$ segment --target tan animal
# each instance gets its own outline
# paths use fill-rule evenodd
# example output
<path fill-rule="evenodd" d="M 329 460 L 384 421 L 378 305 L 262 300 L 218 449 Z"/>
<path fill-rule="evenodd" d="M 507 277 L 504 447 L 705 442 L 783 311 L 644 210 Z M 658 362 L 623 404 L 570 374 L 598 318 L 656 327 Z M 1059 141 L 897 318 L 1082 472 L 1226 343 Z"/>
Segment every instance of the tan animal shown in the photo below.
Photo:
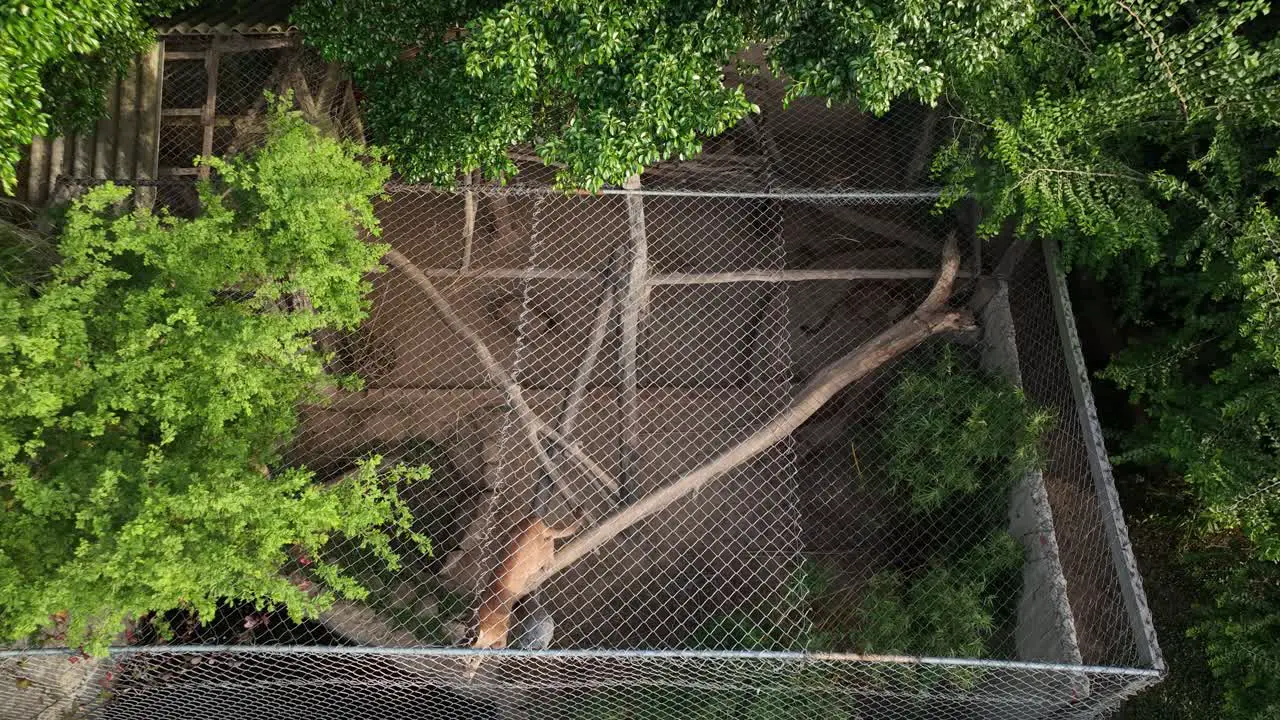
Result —
<path fill-rule="evenodd" d="M 511 625 L 511 617 L 514 604 L 528 590 L 530 581 L 551 563 L 555 549 L 555 540 L 571 536 L 579 530 L 582 523 L 582 514 L 579 510 L 572 522 L 563 528 L 551 528 L 540 516 L 533 516 L 521 522 L 514 528 L 504 549 L 502 560 L 495 569 L 484 602 L 480 605 L 477 637 L 472 647 L 500 649 L 507 646 Z"/>

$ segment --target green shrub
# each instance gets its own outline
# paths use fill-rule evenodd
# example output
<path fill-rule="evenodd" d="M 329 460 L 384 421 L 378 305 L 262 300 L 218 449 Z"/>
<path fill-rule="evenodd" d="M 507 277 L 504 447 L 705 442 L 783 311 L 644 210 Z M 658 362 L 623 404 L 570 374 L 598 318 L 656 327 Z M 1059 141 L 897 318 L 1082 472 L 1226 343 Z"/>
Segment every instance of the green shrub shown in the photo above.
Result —
<path fill-rule="evenodd" d="M 1225 688 L 1222 717 L 1229 720 L 1280 717 L 1280 563 L 1252 560 L 1241 561 L 1233 558 L 1226 568 L 1204 573 L 1214 600 L 1198 609 L 1199 621 L 1189 634 L 1206 644 L 1210 670 Z"/>
<path fill-rule="evenodd" d="M 871 578 L 867 591 L 858 609 L 859 624 L 854 633 L 858 650 L 865 653 L 918 655 L 927 657 L 982 658 L 988 656 L 988 644 L 996 628 L 996 619 L 1008 599 L 999 595 L 1013 586 L 1009 581 L 1023 565 L 1022 547 L 1006 532 L 998 529 L 959 558 L 938 554 L 923 571 L 911 574 L 896 570 L 882 571 Z M 975 668 L 961 667 L 905 666 L 889 670 L 886 677 L 895 682 L 934 686 L 942 682 L 961 689 L 972 689 L 981 675 Z"/>
<path fill-rule="evenodd" d="M 943 350 L 930 370 L 904 372 L 889 392 L 888 407 L 883 423 L 882 442 L 888 453 L 887 471 L 894 488 L 906 493 L 911 511 L 921 513 L 936 511 L 963 497 L 983 491 L 1004 492 L 1029 470 L 1043 465 L 1042 436 L 1054 423 L 1050 412 L 1032 405 L 1021 390 L 1009 382 L 964 365 L 951 350 Z"/>
<path fill-rule="evenodd" d="M 397 499 L 396 483 L 426 477 L 426 470 L 400 466 L 380 476 L 376 456 L 340 482 L 319 486 L 306 469 L 280 467 L 281 452 L 297 425 L 298 404 L 318 401 L 332 384 L 310 334 L 322 328 L 352 328 L 367 315 L 369 280 L 386 247 L 361 239 L 379 233 L 371 202 L 389 175 L 385 166 L 356 158 L 356 147 L 324 138 L 299 117 L 276 108 L 264 148 L 229 161 L 214 160 L 218 182 L 200 186 L 202 210 L 194 220 L 118 209 L 130 191 L 109 185 L 93 190 L 72 205 L 55 245 L 60 260 L 39 284 L 0 286 L 0 505 L 0 636 L 14 640 L 44 628 L 99 653 L 126 619 L 182 607 L 210 618 L 220 598 L 286 607 L 295 618 L 319 610 L 338 593 L 360 598 L 363 589 L 323 558 L 322 548 L 334 538 L 352 538 L 391 565 L 397 562 L 388 534 L 402 534 L 424 549 L 427 541 L 412 534 L 408 509 Z M 329 590 L 314 598 L 283 575 L 299 559 Z"/>

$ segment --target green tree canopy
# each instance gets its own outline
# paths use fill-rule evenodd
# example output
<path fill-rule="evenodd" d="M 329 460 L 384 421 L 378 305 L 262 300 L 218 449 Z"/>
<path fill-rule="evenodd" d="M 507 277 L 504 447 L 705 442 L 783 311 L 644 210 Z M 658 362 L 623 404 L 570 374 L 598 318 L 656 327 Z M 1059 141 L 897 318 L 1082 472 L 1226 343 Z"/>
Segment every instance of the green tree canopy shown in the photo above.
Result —
<path fill-rule="evenodd" d="M 129 617 L 188 607 L 207 619 L 223 597 L 285 607 L 297 618 L 333 600 L 330 592 L 313 597 L 283 576 L 294 552 L 314 558 L 310 568 L 331 590 L 359 596 L 361 589 L 320 554 L 327 541 L 342 536 L 368 546 L 386 562 L 397 562 L 387 532 L 410 534 L 408 510 L 397 501 L 395 481 L 424 473 L 398 467 L 389 478 L 378 473 L 375 460 L 344 481 L 321 487 L 305 469 L 277 467 L 303 401 L 317 402 L 334 381 L 324 373 L 324 356 L 312 344 L 311 333 L 322 328 L 352 328 L 367 315 L 369 280 L 386 247 L 362 239 L 379 231 L 371 205 L 389 175 L 384 165 L 356 158 L 357 148 L 325 138 L 296 116 L 277 111 L 262 150 L 230 161 L 213 160 L 219 181 L 200 187 L 202 212 L 191 220 L 146 211 L 120 212 L 129 190 L 109 185 L 93 190 L 73 205 L 57 238 L 58 262 L 37 282 L 23 284 L 7 273 L 0 300 L 0 636 L 22 638 L 58 619 L 69 643 L 100 650 Z"/>
<path fill-rule="evenodd" d="M 1062 4 L 1047 8 L 985 73 L 956 77 L 946 88 L 955 140 L 935 161 L 951 199 L 972 194 L 985 211 L 983 230 L 994 235 L 1004 225 L 1029 238 L 1042 237 L 1060 244 L 1069 263 L 1100 276 L 1132 340 L 1103 373 L 1127 392 L 1148 418 L 1125 442 L 1121 457 L 1180 476 L 1202 534 L 1190 535 L 1190 546 L 1220 545 L 1223 538 L 1243 538 L 1214 561 L 1229 568 L 1205 587 L 1211 595 L 1193 632 L 1204 643 L 1209 666 L 1222 684 L 1220 717 L 1271 717 L 1280 703 L 1274 681 L 1277 656 L 1275 572 L 1280 556 L 1280 224 L 1276 218 L 1280 179 L 1279 44 L 1269 2 L 1256 0 L 1241 2 L 1136 0 Z M 1183 656 L 1170 662 L 1195 663 L 1205 658 Z M 1214 693 L 1197 686 L 1183 692 Z"/>
<path fill-rule="evenodd" d="M 1105 375 L 1131 392 L 1153 418 L 1128 457 L 1165 461 L 1186 477 L 1213 529 L 1243 529 L 1262 557 L 1280 560 L 1280 236 L 1275 208 L 1279 166 L 1280 54 L 1264 1 L 1203 3 L 1145 0 L 1131 3 L 1079 4 L 1044 14 L 1006 55 L 985 73 L 957 78 L 949 90 L 957 138 L 937 159 L 952 198 L 973 192 L 986 210 L 983 229 L 993 234 L 1008 220 L 1023 234 L 1060 242 L 1067 260 L 1109 277 L 1120 308 L 1131 321 L 1145 326 L 1138 343 L 1115 359 Z"/>
<path fill-rule="evenodd" d="M 696 155 L 704 138 L 724 131 L 753 110 L 740 85 L 726 84 L 724 69 L 748 46 L 762 42 L 774 67 L 792 78 L 791 92 L 855 102 L 880 113 L 900 94 L 934 101 L 950 74 L 976 72 L 999 58 L 1002 42 L 1035 17 L 1030 0 L 999 0 L 984 3 L 917 0 L 786 1 L 662 0 L 582 2 L 547 1 L 412 3 L 366 0 L 339 3 L 305 0 L 291 16 L 326 58 L 347 63 L 366 95 L 364 112 L 374 141 L 390 149 L 396 169 L 409 180 L 451 184 L 458 173 L 479 169 L 492 176 L 516 171 L 506 153 L 513 144 L 530 143 L 540 158 L 556 166 L 561 186 L 594 189 L 621 181 L 657 161 Z"/>

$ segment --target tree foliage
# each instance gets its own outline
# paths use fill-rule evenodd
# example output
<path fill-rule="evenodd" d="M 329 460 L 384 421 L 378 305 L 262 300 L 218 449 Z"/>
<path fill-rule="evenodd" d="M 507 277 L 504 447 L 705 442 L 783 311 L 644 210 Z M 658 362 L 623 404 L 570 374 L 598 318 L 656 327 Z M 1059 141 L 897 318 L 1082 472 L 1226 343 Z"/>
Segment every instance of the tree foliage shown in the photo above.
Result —
<path fill-rule="evenodd" d="M 892 97 L 907 94 L 932 102 L 950 73 L 979 70 L 999 56 L 1000 41 L 1033 17 L 1029 1 L 970 2 L 855 0 L 837 3 L 724 0 L 659 0 L 565 3 L 528 0 L 500 3 L 456 0 L 446 3 L 399 3 L 388 0 L 361 0 L 340 3 L 306 0 L 291 17 L 326 58 L 347 63 L 366 94 L 365 113 L 373 140 L 391 149 L 397 170 L 409 180 L 451 184 L 458 173 L 478 169 L 492 177 L 517 171 L 506 152 L 513 144 L 530 143 L 541 160 L 555 165 L 559 184 L 593 189 L 617 183 L 655 162 L 698 154 L 702 139 L 724 131 L 753 110 L 740 84 L 726 83 L 724 70 L 749 44 L 764 43 L 775 69 L 791 73 L 791 95 L 809 94 L 857 102 L 884 113 Z"/>
<path fill-rule="evenodd" d="M 1207 579 L 1214 600 L 1200 609 L 1201 622 L 1190 633 L 1206 644 L 1210 667 L 1226 687 L 1223 718 L 1270 718 L 1280 715 L 1280 611 L 1280 564 L 1256 560 L 1230 563 L 1226 568 L 1214 570 Z"/>
<path fill-rule="evenodd" d="M 335 381 L 324 374 L 324 357 L 311 343 L 311 333 L 322 328 L 352 328 L 366 316 L 371 273 L 386 247 L 361 239 L 379 232 L 372 205 L 389 173 L 381 164 L 356 158 L 357 148 L 322 137 L 299 117 L 277 108 L 264 147 L 251 155 L 212 161 L 219 181 L 200 187 L 201 213 L 191 220 L 140 210 L 119 211 L 130 191 L 107 184 L 74 203 L 56 240 L 57 262 L 39 283 L 0 286 L 0 490 L 0 635 L 15 639 L 45 628 L 65 635 L 66 642 L 100 651 L 127 618 L 183 607 L 210 618 L 220 598 L 286 607 L 297 618 L 332 601 L 332 591 L 314 596 L 281 575 L 293 559 L 305 558 L 313 574 L 333 591 L 360 597 L 362 590 L 320 554 L 327 541 L 344 536 L 368 547 L 387 563 L 397 562 L 388 533 L 412 536 L 408 510 L 396 499 L 396 481 L 423 477 L 426 471 L 397 467 L 389 476 L 379 472 L 375 457 L 344 481 L 320 487 L 306 469 L 279 467 L 281 448 L 295 429 L 299 403 L 318 402 Z"/>
<path fill-rule="evenodd" d="M 1112 3 L 1077 2 L 1047 8 L 985 73 L 955 78 L 946 90 L 956 137 L 934 164 L 948 184 L 949 199 L 973 192 L 985 210 L 984 231 L 994 233 L 1007 223 L 1020 233 L 1060 244 L 1069 263 L 1102 277 L 1132 340 L 1114 359 L 1102 375 L 1127 391 L 1149 419 L 1127 438 L 1121 460 L 1163 467 L 1181 476 L 1200 522 L 1192 546 L 1204 545 L 1206 534 L 1243 536 L 1234 570 L 1216 578 L 1197 633 L 1207 644 L 1210 666 L 1223 684 L 1224 716 L 1253 717 L 1275 712 L 1277 689 L 1265 679 L 1275 670 L 1275 628 L 1258 619 L 1280 613 L 1280 599 L 1262 590 L 1275 582 L 1273 562 L 1280 561 L 1280 229 L 1277 217 L 1280 46 L 1269 2 L 1138 0 Z"/>
<path fill-rule="evenodd" d="M 1248 534 L 1261 558 L 1280 559 L 1280 322 L 1279 234 L 1275 209 L 1280 140 L 1276 132 L 1280 97 L 1274 91 L 1280 69 L 1280 47 L 1270 29 L 1267 2 L 1191 3 L 1146 0 L 1132 3 L 1081 4 L 1048 13 L 987 73 L 959 79 L 951 89 L 957 139 L 936 161 L 954 197 L 972 190 L 987 208 L 983 229 L 992 234 L 1008 219 L 1021 231 L 1059 241 L 1068 261 L 1107 276 L 1129 321 L 1144 327 L 1133 347 L 1116 357 L 1105 375 L 1123 387 L 1154 417 L 1127 457 L 1167 462 L 1186 477 L 1212 529 L 1237 528 Z"/>
<path fill-rule="evenodd" d="M 116 76 L 125 71 L 133 57 L 148 46 L 153 39 L 145 18 L 168 14 L 196 2 L 192 0 L 13 0 L 0 7 L 0 190 L 12 194 L 21 148 L 37 136 L 86 129 L 104 113 L 105 86 Z"/>

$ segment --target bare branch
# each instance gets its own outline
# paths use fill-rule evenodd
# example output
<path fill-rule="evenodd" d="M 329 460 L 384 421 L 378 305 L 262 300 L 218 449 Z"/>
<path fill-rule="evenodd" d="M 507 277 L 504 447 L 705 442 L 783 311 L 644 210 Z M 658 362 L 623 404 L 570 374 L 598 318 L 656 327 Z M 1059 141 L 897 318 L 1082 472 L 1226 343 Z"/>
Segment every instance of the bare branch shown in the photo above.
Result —
<path fill-rule="evenodd" d="M 921 306 L 923 308 L 934 308 L 943 306 L 951 296 L 960 264 L 960 260 L 955 231 L 951 231 L 948 235 L 943 248 L 943 260 L 938 278 Z"/>
<path fill-rule="evenodd" d="M 954 234 L 944 245 L 942 267 L 934 287 L 916 311 L 820 371 L 803 387 L 787 408 L 747 437 L 703 465 L 606 519 L 569 543 L 556 554 L 551 564 L 529 583 L 525 593 L 531 592 L 553 576 L 569 567 L 642 520 L 661 511 L 680 499 L 722 477 L 764 452 L 796 430 L 839 392 L 932 336 L 949 331 L 971 329 L 975 323 L 969 312 L 951 309 L 947 304 L 960 262 Z"/>
<path fill-rule="evenodd" d="M 622 295 L 619 311 L 621 341 L 619 351 L 619 360 L 622 376 L 622 438 L 619 462 L 619 485 L 618 502 L 624 504 L 629 501 L 639 456 L 638 352 L 640 318 L 647 293 L 646 286 L 648 273 L 648 247 L 644 211 L 644 198 L 638 195 L 627 195 L 626 200 L 630 246 L 630 266 L 626 288 Z M 623 185 L 624 189 L 637 190 L 641 184 L 639 175 L 632 175 Z"/>
<path fill-rule="evenodd" d="M 579 446 L 569 441 L 546 423 L 534 412 L 525 399 L 522 388 L 500 364 L 479 335 L 458 316 L 449 303 L 427 276 L 402 254 L 392 248 L 384 257 L 387 262 L 404 273 L 424 291 L 433 305 L 453 331 L 469 343 L 493 381 L 504 391 L 524 426 L 524 430 L 544 466 L 550 465 L 550 461 L 540 441 L 540 436 L 544 436 L 559 444 L 565 452 L 605 486 L 616 490 L 617 483 L 608 472 L 583 452 Z"/>
<path fill-rule="evenodd" d="M 567 437 L 572 437 L 580 410 L 581 403 L 585 396 L 586 390 L 598 359 L 607 333 L 608 325 L 616 300 L 615 295 L 617 291 L 614 273 L 611 269 L 606 277 L 603 286 L 601 300 L 592 326 L 587 349 L 576 374 L 560 420 L 560 432 Z"/>

